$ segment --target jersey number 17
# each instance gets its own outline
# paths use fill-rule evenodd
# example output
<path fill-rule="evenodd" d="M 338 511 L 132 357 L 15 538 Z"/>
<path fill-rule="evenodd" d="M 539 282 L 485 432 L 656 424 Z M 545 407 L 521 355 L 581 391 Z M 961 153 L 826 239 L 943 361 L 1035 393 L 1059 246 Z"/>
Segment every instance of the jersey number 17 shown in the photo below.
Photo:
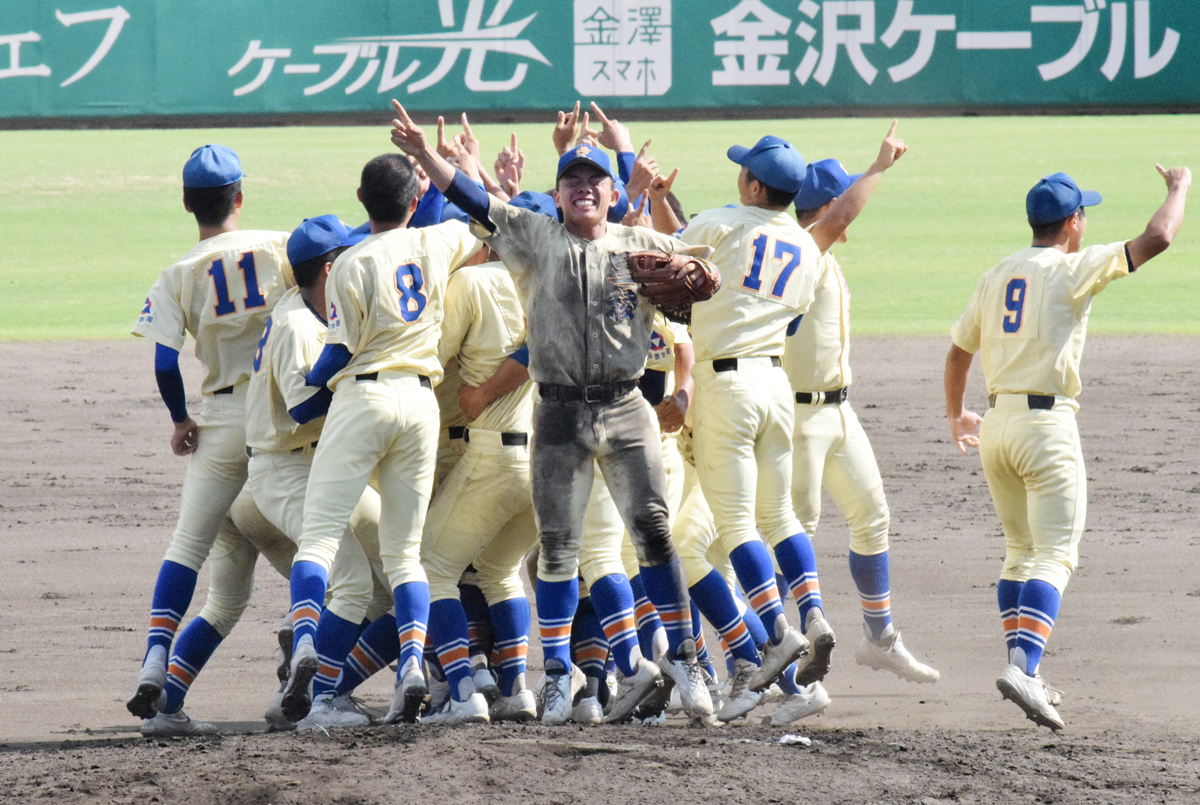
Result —
<path fill-rule="evenodd" d="M 750 269 L 743 279 L 742 288 L 762 296 L 764 279 L 762 273 L 769 254 L 778 266 L 768 266 L 768 270 L 778 268 L 773 282 L 768 285 L 770 298 L 782 299 L 789 280 L 801 261 L 801 246 L 784 241 L 775 239 L 773 249 L 769 247 L 773 239 L 763 232 L 751 242 L 754 250 Z"/>

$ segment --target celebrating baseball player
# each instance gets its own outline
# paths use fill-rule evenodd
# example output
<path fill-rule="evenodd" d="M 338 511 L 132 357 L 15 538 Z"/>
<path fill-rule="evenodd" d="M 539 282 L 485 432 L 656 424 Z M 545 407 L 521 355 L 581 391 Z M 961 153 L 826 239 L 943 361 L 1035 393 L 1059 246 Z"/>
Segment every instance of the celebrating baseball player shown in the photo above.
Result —
<path fill-rule="evenodd" d="M 427 578 L 419 560 L 421 535 L 431 494 L 437 451 L 439 415 L 432 387 L 442 374 L 437 352 L 447 275 L 479 250 L 479 241 L 458 221 L 412 230 L 404 228 L 417 206 L 417 180 L 411 162 L 395 153 L 374 158 L 363 168 L 358 196 L 368 213 L 372 235 L 339 256 L 326 283 L 329 330 L 323 352 L 306 379 L 310 386 L 332 388 L 333 396 L 313 461 L 306 494 L 303 531 L 291 576 L 291 596 L 296 638 L 289 692 L 294 688 L 302 705 L 302 691 L 320 667 L 314 639 L 330 570 L 355 505 L 374 473 L 378 476 L 381 504 L 379 534 L 381 559 L 392 590 L 401 649 L 394 700 L 386 720 L 416 721 L 427 691 L 422 665 L 430 602 Z"/>
<path fill-rule="evenodd" d="M 946 360 L 945 389 L 948 422 L 954 442 L 964 454 L 969 446 L 979 446 L 984 473 L 1006 540 L 1006 555 L 996 590 L 1010 662 L 996 683 L 1004 698 L 1016 703 L 1034 723 L 1056 731 L 1065 725 L 1055 708 L 1062 698 L 1039 674 L 1040 660 L 1059 611 L 1061 596 L 1077 564 L 1086 511 L 1086 475 L 1075 416 L 1081 387 L 1079 370 L 1091 300 L 1114 280 L 1126 276 L 1169 247 L 1182 222 L 1191 175 L 1187 167 L 1156 167 L 1167 184 L 1167 197 L 1142 234 L 1132 240 L 1081 248 L 1087 226 L 1086 209 L 1102 202 L 1099 193 L 1081 190 L 1065 172 L 1043 177 L 1026 197 L 1027 218 L 1033 232 L 1032 246 L 1012 254 L 982 276 L 967 307 L 950 332 L 953 342 Z M 990 406 L 983 419 L 964 408 L 965 390 L 974 353 L 980 353 Z"/>
<path fill-rule="evenodd" d="M 165 704 L 168 657 L 179 623 L 191 602 L 199 570 L 212 548 L 219 526 L 246 480 L 244 405 L 256 347 L 266 321 L 282 294 L 294 282 L 285 249 L 288 237 L 286 232 L 238 231 L 238 220 L 243 203 L 241 163 L 235 152 L 221 145 L 206 145 L 194 151 L 183 168 L 183 204 L 199 226 L 199 244 L 164 271 L 152 287 L 132 333 L 156 342 L 155 371 L 160 392 L 175 425 L 170 442 L 175 455 L 189 456 L 177 525 L 159 572 L 153 595 L 147 647 L 134 695 L 126 703 L 131 714 L 144 719 L 153 718 Z M 196 340 L 196 354 L 203 368 L 203 403 L 197 419 L 189 417 L 178 358 L 188 333 Z"/>
<path fill-rule="evenodd" d="M 883 175 L 908 149 L 895 135 L 895 120 L 874 163 L 865 173 L 851 177 L 835 158 L 809 164 L 806 179 L 795 202 L 798 223 L 809 231 L 821 252 L 820 271 L 812 304 L 786 343 L 783 365 L 796 396 L 795 427 L 793 434 L 792 499 L 796 515 L 811 538 L 820 518 L 822 487 L 846 517 L 851 533 L 849 566 L 863 609 L 864 633 L 854 657 L 861 664 L 890 671 L 912 682 L 935 682 L 939 672 L 915 660 L 902 643 L 891 619 L 888 541 L 890 518 L 879 470 L 869 441 L 847 399 L 851 380 L 849 357 L 850 295 L 842 270 L 831 250 L 833 244 L 846 241 L 845 231 L 863 208 Z M 810 636 L 815 644 L 831 648 L 835 639 L 832 630 Z M 828 651 L 817 652 L 825 665 L 809 674 L 819 681 L 827 668 Z M 818 630 L 828 630 L 828 624 L 818 616 L 809 615 Z"/>
<path fill-rule="evenodd" d="M 713 709 L 695 653 L 688 597 L 668 526 L 661 452 L 652 412 L 636 388 L 646 360 L 655 305 L 635 290 L 627 255 L 638 250 L 661 249 L 663 261 L 710 295 L 715 285 L 704 247 L 691 249 L 655 232 L 607 223 L 608 210 L 618 199 L 609 158 L 603 151 L 583 144 L 566 152 L 559 160 L 554 198 L 563 215 L 563 225 L 532 211 L 516 208 L 487 195 L 439 156 L 399 103 L 393 102 L 399 119 L 393 120 L 392 141 L 418 161 L 435 185 L 488 232 L 488 240 L 514 275 L 527 312 L 531 378 L 539 384 L 540 403 L 535 412 L 532 451 L 533 496 L 540 534 L 537 605 L 547 675 L 545 716 L 566 721 L 571 707 L 569 636 L 578 597 L 578 559 L 584 513 L 597 459 L 630 534 L 637 543 L 643 582 L 667 629 L 669 650 L 659 664 L 678 684 L 685 707 L 693 718 L 708 718 Z"/>

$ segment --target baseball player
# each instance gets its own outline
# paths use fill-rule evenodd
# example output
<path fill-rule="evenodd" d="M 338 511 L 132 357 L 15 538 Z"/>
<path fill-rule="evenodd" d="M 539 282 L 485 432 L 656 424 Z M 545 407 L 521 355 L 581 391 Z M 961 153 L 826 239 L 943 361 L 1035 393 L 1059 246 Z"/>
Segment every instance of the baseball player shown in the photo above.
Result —
<path fill-rule="evenodd" d="M 538 540 L 530 493 L 529 436 L 533 407 L 533 386 L 527 382 L 490 405 L 471 421 L 464 435 L 465 453 L 433 497 L 422 538 L 421 560 L 429 579 L 431 597 L 429 635 L 449 687 L 449 697 L 440 709 L 423 717 L 423 723 L 446 724 L 488 722 L 490 711 L 482 693 L 477 691 L 468 649 L 468 617 L 460 600 L 459 581 L 468 565 L 474 567 L 473 579 L 487 601 L 496 647 L 501 656 L 499 695 L 494 713 L 504 720 L 531 720 L 536 717 L 536 701 L 523 682 L 531 614 L 519 573 L 522 559 Z M 444 363 L 456 358 L 464 385 L 477 387 L 492 376 L 525 341 L 524 313 L 510 274 L 497 262 L 458 269 L 447 283 L 439 356 Z"/>
<path fill-rule="evenodd" d="M 325 286 L 334 258 L 358 240 L 336 216 L 326 215 L 305 220 L 290 236 L 287 250 L 298 287 L 284 295 L 264 328 L 247 397 L 246 440 L 249 459 L 247 488 L 264 516 L 295 543 L 301 538 L 307 484 L 331 397 L 329 390 L 307 385 L 304 378 L 322 351 L 328 329 L 322 314 L 326 309 Z M 379 496 L 370 486 L 362 491 L 348 525 L 356 538 L 344 539 L 330 570 L 329 599 L 318 625 L 315 641 L 319 662 L 309 701 L 308 685 L 286 687 L 280 702 L 282 715 L 302 728 L 366 725 L 369 719 L 336 701 L 332 691 L 348 653 L 352 650 L 364 619 L 372 620 L 391 609 L 390 590 L 382 570 L 378 544 Z"/>
<path fill-rule="evenodd" d="M 393 121 L 392 141 L 421 164 L 433 183 L 487 232 L 489 242 L 513 273 L 527 312 L 531 378 L 539 384 L 532 450 L 533 495 L 540 535 L 537 605 L 547 674 L 545 716 L 552 721 L 568 718 L 571 706 L 569 635 L 578 598 L 577 573 L 584 512 L 597 458 L 638 550 L 642 580 L 667 629 L 669 649 L 659 666 L 679 685 L 685 706 L 694 718 L 707 718 L 713 711 L 691 636 L 690 607 L 668 526 L 661 456 L 651 410 L 635 387 L 645 365 L 654 307 L 630 288 L 617 284 L 618 266 L 612 257 L 643 248 L 684 251 L 683 244 L 653 232 L 607 223 L 608 210 L 618 199 L 610 163 L 603 151 L 584 145 L 566 152 L 557 165 L 555 199 L 563 215 L 563 224 L 490 198 L 437 154 L 398 102 L 393 102 L 399 119 Z M 693 255 L 708 254 L 707 246 L 692 250 Z"/>
<path fill-rule="evenodd" d="M 168 655 L 179 623 L 190 604 L 198 572 L 216 539 L 218 527 L 246 480 L 244 401 L 256 347 L 267 317 L 293 279 L 286 255 L 287 232 L 238 231 L 238 219 L 243 202 L 241 162 L 233 151 L 217 144 L 195 149 L 183 168 L 183 207 L 196 217 L 200 243 L 160 275 L 151 289 L 132 333 L 156 342 L 155 371 L 160 392 L 175 425 L 170 444 L 175 455 L 189 456 L 177 525 L 161 567 L 153 595 L 147 647 L 134 694 L 126 703 L 130 713 L 142 719 L 153 718 L 163 704 Z M 197 420 L 189 416 L 177 357 L 189 332 L 196 341 L 196 354 L 203 366 L 203 403 Z"/>
<path fill-rule="evenodd" d="M 829 159 L 810 164 L 795 206 L 798 223 L 810 233 L 821 252 L 813 303 L 786 341 L 783 365 L 796 396 L 793 448 L 792 502 L 799 521 L 810 536 L 816 532 L 824 487 L 847 520 L 851 532 L 849 566 L 861 600 L 865 631 L 855 655 L 858 662 L 877 669 L 886 669 L 912 682 L 936 682 L 939 672 L 915 660 L 903 645 L 891 621 L 888 549 L 889 512 L 878 467 L 869 441 L 847 399 L 851 380 L 849 357 L 850 295 L 842 270 L 830 248 L 846 239 L 845 230 L 861 211 L 881 177 L 907 149 L 896 137 L 894 121 L 875 162 L 865 173 L 851 177 L 837 160 Z M 828 669 L 828 655 L 836 640 L 819 607 L 810 608 L 804 627 L 822 661 L 809 675 L 819 680 Z"/>
<path fill-rule="evenodd" d="M 742 207 L 711 210 L 696 216 L 680 236 L 687 243 L 713 245 L 713 261 L 722 273 L 722 286 L 711 300 L 693 309 L 692 334 L 696 357 L 694 427 L 696 467 L 699 482 L 712 511 L 719 539 L 731 548 L 730 558 L 751 605 L 765 625 L 768 639 L 760 666 L 745 666 L 751 691 L 763 690 L 810 647 L 804 636 L 786 623 L 771 557 L 755 529 L 760 527 L 801 607 L 802 622 L 820 599 L 812 545 L 793 512 L 790 498 L 793 413 L 792 392 L 780 364 L 787 325 L 806 311 L 813 297 L 819 251 L 811 237 L 786 212 L 804 182 L 806 162 L 791 144 L 777 137 L 765 136 L 752 148 L 732 146 L 727 156 L 742 168 L 737 180 Z"/>
<path fill-rule="evenodd" d="M 321 665 L 313 642 L 330 569 L 354 507 L 373 474 L 378 474 L 381 503 L 379 535 L 381 559 L 392 590 L 401 649 L 393 706 L 385 719 L 415 721 L 427 693 L 422 663 L 430 603 L 428 582 L 418 556 L 435 468 L 440 417 L 432 388 L 442 377 L 437 353 L 447 276 L 478 250 L 480 242 L 457 220 L 412 231 L 404 228 L 416 207 L 417 182 L 411 162 L 395 153 L 374 158 L 364 167 L 358 194 L 370 218 L 372 235 L 342 254 L 333 266 L 326 285 L 329 330 L 323 352 L 306 379 L 310 386 L 332 388 L 333 396 L 313 462 L 306 493 L 303 530 L 291 577 L 291 596 L 296 634 L 289 691 L 300 706 L 305 702 L 302 692 Z"/>
<path fill-rule="evenodd" d="M 969 446 L 979 446 L 985 477 L 1006 538 L 1006 556 L 996 590 L 1010 662 L 996 683 L 1003 696 L 1018 705 L 1031 721 L 1055 731 L 1065 726 L 1054 705 L 1062 696 L 1050 690 L 1038 673 L 1042 654 L 1058 613 L 1061 596 L 1078 561 L 1078 548 L 1086 512 L 1086 475 L 1075 416 L 1080 385 L 1079 367 L 1091 302 L 1109 283 L 1134 271 L 1169 247 L 1182 222 L 1191 173 L 1185 166 L 1169 170 L 1156 166 L 1168 187 L 1166 200 L 1153 216 L 1144 232 L 1133 240 L 1082 249 L 1087 223 L 1086 209 L 1102 202 L 1099 193 L 1081 190 L 1065 172 L 1044 177 L 1026 195 L 1027 218 L 1033 232 L 1032 246 L 1012 254 L 982 276 L 966 309 L 954 326 L 945 372 L 947 416 L 954 442 L 964 454 Z M 974 353 L 980 352 L 990 407 L 983 419 L 964 408 L 965 390 Z"/>

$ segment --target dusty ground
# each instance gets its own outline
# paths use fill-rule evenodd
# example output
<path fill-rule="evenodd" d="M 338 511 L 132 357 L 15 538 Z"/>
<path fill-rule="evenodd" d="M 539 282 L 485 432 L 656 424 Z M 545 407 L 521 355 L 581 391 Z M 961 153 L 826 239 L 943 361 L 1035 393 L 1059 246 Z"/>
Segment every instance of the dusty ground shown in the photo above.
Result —
<path fill-rule="evenodd" d="M 1089 532 L 1042 670 L 1069 697 L 1060 710 L 1069 727 L 1057 735 L 1032 727 L 993 687 L 1004 660 L 993 586 L 1004 549 L 976 456 L 962 457 L 948 444 L 940 394 L 946 339 L 857 338 L 853 402 L 875 444 L 893 513 L 893 610 L 909 648 L 943 672 L 939 684 L 920 688 L 854 665 L 858 610 L 845 561 L 847 530 L 831 506 L 816 536 L 826 608 L 840 639 L 827 685 L 834 701 L 826 713 L 785 730 L 751 725 L 704 731 L 684 729 L 493 727 L 462 729 L 385 728 L 300 736 L 255 734 L 274 679 L 272 630 L 287 603 L 285 583 L 264 567 L 252 608 L 192 688 L 187 711 L 223 726 L 231 734 L 207 741 L 145 741 L 123 707 L 142 653 L 152 582 L 173 524 L 184 463 L 169 453 L 169 424 L 155 390 L 148 344 L 133 343 L 0 344 L 0 491 L 0 714 L 0 802 L 408 802 L 416 791 L 455 796 L 466 802 L 830 801 L 835 802 L 1101 802 L 1200 801 L 1200 541 L 1194 526 L 1200 497 L 1200 385 L 1196 359 L 1200 338 L 1091 337 L 1085 358 L 1080 420 L 1090 480 Z M 368 702 L 382 707 L 391 691 L 382 677 L 363 690 Z M 811 748 L 777 746 L 785 731 L 812 737 Z M 978 411 L 985 405 L 977 375 L 969 398 Z M 198 385 L 191 358 L 184 367 L 189 389 Z"/>

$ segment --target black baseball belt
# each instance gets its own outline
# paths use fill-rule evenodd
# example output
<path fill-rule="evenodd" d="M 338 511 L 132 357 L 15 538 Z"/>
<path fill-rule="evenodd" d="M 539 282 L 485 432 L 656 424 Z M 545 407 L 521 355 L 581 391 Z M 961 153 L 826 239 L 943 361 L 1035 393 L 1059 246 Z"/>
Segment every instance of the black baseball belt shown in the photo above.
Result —
<path fill-rule="evenodd" d="M 526 446 L 529 442 L 528 434 L 523 432 L 500 432 L 501 445 L 506 446 Z M 464 440 L 468 445 L 470 442 L 470 428 L 465 428 Z"/>
<path fill-rule="evenodd" d="M 848 397 L 849 386 L 830 391 L 809 393 L 807 392 L 799 392 L 795 393 L 795 400 L 797 404 L 811 405 L 818 404 L 839 404 L 846 401 Z"/>
<path fill-rule="evenodd" d="M 609 403 L 625 397 L 637 387 L 637 381 L 625 381 L 614 383 L 599 384 L 580 387 L 546 383 L 538 383 L 539 394 L 542 400 L 563 402 Z"/>
<path fill-rule="evenodd" d="M 1052 410 L 1056 402 L 1056 397 L 1052 395 L 1027 394 L 1026 396 L 1029 409 L 1048 410 Z M 993 394 L 989 396 L 989 407 L 995 407 L 998 394 Z"/>
<path fill-rule="evenodd" d="M 448 436 L 449 440 L 455 440 L 464 439 L 467 428 L 460 426 L 452 426 L 447 428 Z"/>
<path fill-rule="evenodd" d="M 713 370 L 717 373 L 734 371 L 738 370 L 739 358 L 724 358 L 722 359 L 716 359 L 712 361 Z M 770 356 L 770 362 L 773 367 L 781 367 L 780 358 L 776 356 Z M 758 356 L 762 358 L 768 356 Z"/>
<path fill-rule="evenodd" d="M 379 372 L 371 372 L 373 373 L 356 374 L 355 378 L 357 382 L 370 381 L 378 381 L 379 377 Z M 421 386 L 427 389 L 432 389 L 431 379 L 427 376 L 419 375 L 417 377 Z"/>
<path fill-rule="evenodd" d="M 300 454 L 304 452 L 308 449 L 314 449 L 319 445 L 319 440 L 316 440 L 308 445 L 299 447 L 288 451 L 292 454 Z M 256 455 L 263 455 L 266 451 L 252 449 L 251 447 L 247 446 L 246 451 L 247 457 L 252 457 Z"/>

